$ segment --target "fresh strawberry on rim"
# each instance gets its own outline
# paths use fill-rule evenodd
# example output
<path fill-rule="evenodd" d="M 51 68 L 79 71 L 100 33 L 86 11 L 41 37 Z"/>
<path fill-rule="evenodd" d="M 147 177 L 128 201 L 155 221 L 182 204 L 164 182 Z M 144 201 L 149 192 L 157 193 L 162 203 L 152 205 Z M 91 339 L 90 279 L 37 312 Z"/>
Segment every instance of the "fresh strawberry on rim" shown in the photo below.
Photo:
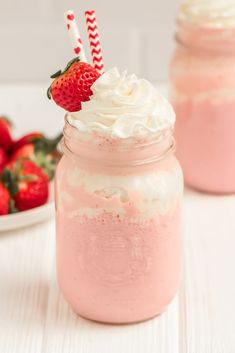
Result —
<path fill-rule="evenodd" d="M 48 90 L 47 93 L 49 100 L 52 97 L 56 104 L 60 106 L 69 112 L 73 112 L 81 110 L 81 103 L 89 100 L 92 94 L 91 87 L 93 84 L 100 76 L 96 69 L 87 63 L 83 62 L 82 63 L 78 57 L 69 62 L 64 70 L 56 72 L 55 74 L 51 76 L 54 80 Z"/>

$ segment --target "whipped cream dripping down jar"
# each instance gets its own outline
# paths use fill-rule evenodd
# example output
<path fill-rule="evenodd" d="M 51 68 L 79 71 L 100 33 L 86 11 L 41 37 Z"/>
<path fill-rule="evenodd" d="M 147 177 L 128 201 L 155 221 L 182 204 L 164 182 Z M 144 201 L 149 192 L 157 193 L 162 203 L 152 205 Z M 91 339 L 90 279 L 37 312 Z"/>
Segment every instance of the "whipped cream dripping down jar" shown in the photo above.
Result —
<path fill-rule="evenodd" d="M 92 320 L 109 323 L 129 323 L 145 320 L 163 312 L 176 293 L 180 282 L 181 254 L 181 208 L 183 189 L 182 171 L 174 155 L 175 145 L 172 134 L 175 118 L 174 112 L 169 104 L 148 81 L 137 79 L 135 75 L 119 74 L 118 69 L 112 69 L 99 78 L 92 87 L 93 95 L 90 101 L 83 104 L 81 112 L 67 114 L 65 118 L 64 137 L 61 146 L 64 154 L 58 166 L 56 176 L 57 269 L 59 285 L 65 298 L 77 314 Z"/>
<path fill-rule="evenodd" d="M 205 192 L 226 194 L 235 192 L 235 4 L 234 0 L 207 0 L 201 1 L 187 0 L 181 6 L 177 20 L 178 27 L 176 37 L 176 48 L 170 66 L 171 102 L 177 115 L 175 136 L 177 145 L 177 156 L 183 168 L 186 183 L 192 187 Z"/>

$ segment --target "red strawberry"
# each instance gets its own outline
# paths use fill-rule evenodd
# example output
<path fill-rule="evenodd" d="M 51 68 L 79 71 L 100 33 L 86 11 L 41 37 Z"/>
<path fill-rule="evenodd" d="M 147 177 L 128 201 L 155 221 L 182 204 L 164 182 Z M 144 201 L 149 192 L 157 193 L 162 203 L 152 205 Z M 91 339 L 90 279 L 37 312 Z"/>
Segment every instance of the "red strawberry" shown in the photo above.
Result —
<path fill-rule="evenodd" d="M 2 182 L 0 182 L 0 216 L 3 215 L 7 215 L 9 211 L 10 196 L 9 192 Z"/>
<path fill-rule="evenodd" d="M 10 149 L 13 143 L 13 141 L 11 133 L 11 123 L 8 118 L 4 117 L 5 116 L 0 116 L 0 147 L 2 147 L 6 151 Z"/>
<path fill-rule="evenodd" d="M 1 146 L 0 149 L 0 175 L 2 171 L 7 163 L 7 155 L 5 151 Z"/>
<path fill-rule="evenodd" d="M 22 146 L 15 150 L 15 148 L 12 150 L 14 151 L 11 156 L 10 161 L 11 162 L 17 161 L 19 159 L 26 159 L 24 158 L 30 159 L 36 163 L 37 165 L 41 167 L 48 176 L 50 180 L 54 177 L 54 175 L 56 164 L 59 158 L 59 155 L 56 149 L 59 141 L 60 141 L 62 136 L 60 133 L 56 138 L 52 139 L 48 139 L 44 136 L 31 139 L 31 143 L 26 144 L 22 145 L 22 142 L 26 140 L 25 136 L 21 139 L 21 143 L 18 142 L 18 146 L 21 144 Z M 20 140 L 16 141 L 20 142 Z"/>
<path fill-rule="evenodd" d="M 34 158 L 35 154 L 34 153 L 35 148 L 33 144 L 26 144 L 24 145 L 16 150 L 17 151 L 13 152 L 10 158 L 10 162 L 13 162 L 17 160 L 18 159 L 22 158 L 26 158 L 31 159 L 29 158 Z"/>
<path fill-rule="evenodd" d="M 91 87 L 93 83 L 97 80 L 100 75 L 92 66 L 86 63 L 79 61 L 79 58 L 75 58 L 69 62 L 67 66 L 63 72 L 59 71 L 50 77 L 55 78 L 48 90 L 48 98 L 51 99 L 51 95 L 57 105 L 61 106 L 61 107 L 70 112 L 78 111 L 81 110 L 81 103 L 89 100 L 92 94 Z"/>
<path fill-rule="evenodd" d="M 44 135 L 40 132 L 31 132 L 21 137 L 21 138 L 14 142 L 13 149 L 14 151 L 18 149 L 23 146 L 32 142 L 36 142 L 36 141 L 44 138 Z"/>
<path fill-rule="evenodd" d="M 57 149 L 56 148 L 58 144 L 62 137 L 62 134 L 60 134 L 54 138 L 52 139 L 47 138 L 43 133 L 39 132 L 33 132 L 25 135 L 16 141 L 13 146 L 13 151 L 15 151 L 23 146 L 27 144 L 33 144 L 36 148 L 39 152 L 39 150 L 45 152 L 46 154 L 52 152 Z"/>
<path fill-rule="evenodd" d="M 37 152 L 35 146 L 32 144 L 26 144 L 14 152 L 11 157 L 9 163 L 11 164 L 18 161 L 18 160 L 27 159 L 31 160 L 41 168 L 47 175 L 49 179 L 49 180 L 53 179 L 55 171 L 56 166 L 56 162 L 57 160 L 50 154 L 45 154 L 44 152 L 40 151 Z"/>
<path fill-rule="evenodd" d="M 30 160 L 24 159 L 26 160 L 20 160 L 14 163 L 10 163 L 7 168 L 5 168 L 3 172 L 2 179 L 5 185 L 8 189 L 15 202 L 15 206 L 17 210 L 22 211 L 34 208 L 42 205 L 46 203 L 48 198 L 49 192 L 49 183 L 47 175 L 36 164 Z"/>

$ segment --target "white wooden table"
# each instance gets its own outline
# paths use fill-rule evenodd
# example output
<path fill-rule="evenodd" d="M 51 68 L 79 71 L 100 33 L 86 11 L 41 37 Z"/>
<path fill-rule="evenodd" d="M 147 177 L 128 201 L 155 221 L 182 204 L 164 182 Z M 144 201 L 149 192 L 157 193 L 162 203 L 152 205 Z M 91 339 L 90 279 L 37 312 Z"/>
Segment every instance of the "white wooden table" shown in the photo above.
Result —
<path fill-rule="evenodd" d="M 39 225 L 12 232 L 0 233 L 0 353 L 148 353 L 235 353 L 235 196 L 220 197 L 204 195 L 188 190 L 185 195 L 183 222 L 184 222 L 184 273 L 179 294 L 164 315 L 140 324 L 119 326 L 97 324 L 81 318 L 74 314 L 62 297 L 57 286 L 55 272 L 55 242 L 54 219 Z M 26 86 L 0 86 L 0 111 L 6 112 L 13 117 L 20 131 L 37 127 L 46 129 L 50 133 L 57 132 L 63 123 L 55 115 L 61 115 L 60 111 L 51 104 L 43 100 L 44 85 L 34 86 Z"/>

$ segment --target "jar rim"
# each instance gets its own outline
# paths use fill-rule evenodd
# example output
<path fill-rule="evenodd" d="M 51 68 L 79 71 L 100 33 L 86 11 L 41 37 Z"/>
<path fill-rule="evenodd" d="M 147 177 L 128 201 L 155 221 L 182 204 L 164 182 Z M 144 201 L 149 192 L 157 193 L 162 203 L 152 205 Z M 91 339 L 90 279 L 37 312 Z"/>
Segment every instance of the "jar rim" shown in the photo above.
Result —
<path fill-rule="evenodd" d="M 100 163 L 107 166 L 112 167 L 140 166 L 141 165 L 159 162 L 175 151 L 175 141 L 173 137 L 173 129 L 169 128 L 162 131 L 147 141 L 135 144 L 121 143 L 116 146 L 104 145 L 98 146 L 90 142 L 92 141 L 84 141 L 79 139 L 79 130 L 71 124 L 68 118 L 68 113 L 65 116 L 65 125 L 63 131 L 64 136 L 61 142 L 61 148 L 64 154 L 66 154 L 72 158 Z M 143 158 L 131 158 L 131 152 L 140 156 Z M 97 155 L 103 157 L 97 159 Z M 97 154 L 93 154 L 95 150 Z M 120 139 L 118 139 L 119 143 Z"/>
<path fill-rule="evenodd" d="M 73 159 L 75 156 L 75 160 L 77 158 L 86 160 L 89 162 L 97 161 L 101 166 L 104 165 L 108 167 L 124 167 L 122 168 L 131 167 L 136 167 L 144 165 L 156 163 L 160 162 L 166 158 L 169 155 L 174 153 L 176 149 L 176 146 L 174 138 L 172 138 L 172 142 L 169 147 L 165 152 L 160 155 L 156 155 L 151 158 L 140 160 L 142 159 L 136 159 L 131 161 L 123 162 L 119 162 L 112 160 L 99 160 L 98 162 L 95 158 L 93 159 L 89 159 L 86 157 L 79 155 L 74 155 L 74 154 L 66 143 L 64 138 L 63 137 L 60 143 L 60 147 L 63 153 L 66 154 Z"/>
<path fill-rule="evenodd" d="M 200 26 L 189 21 L 185 21 L 178 18 L 176 22 L 178 29 L 175 35 L 175 41 L 180 45 L 192 49 L 196 50 L 200 50 L 204 52 L 222 52 L 235 53 L 235 27 L 220 27 Z"/>
<path fill-rule="evenodd" d="M 171 128 L 166 128 L 158 132 L 149 134 L 149 138 L 146 140 L 145 136 L 140 136 L 137 143 L 132 143 L 130 142 L 134 139 L 132 137 L 123 139 L 110 139 L 113 141 L 122 141 L 123 143 L 120 149 L 121 150 L 126 151 L 130 149 L 130 148 L 134 149 L 136 148 L 137 149 L 143 147 L 148 147 L 152 145 L 160 144 L 164 139 L 166 139 L 172 135 L 174 130 L 174 127 L 169 127 Z M 65 137 L 66 135 L 66 125 L 77 134 L 81 135 L 78 137 L 81 137 L 84 133 L 79 131 L 77 127 L 76 127 L 72 124 L 71 123 L 68 118 L 69 114 L 67 113 L 65 116 L 65 124 L 63 129 L 63 133 Z M 144 142 L 139 142 L 144 139 Z M 100 147 L 100 150 L 102 150 L 102 147 Z M 81 142 L 81 138 L 79 141 Z"/>

